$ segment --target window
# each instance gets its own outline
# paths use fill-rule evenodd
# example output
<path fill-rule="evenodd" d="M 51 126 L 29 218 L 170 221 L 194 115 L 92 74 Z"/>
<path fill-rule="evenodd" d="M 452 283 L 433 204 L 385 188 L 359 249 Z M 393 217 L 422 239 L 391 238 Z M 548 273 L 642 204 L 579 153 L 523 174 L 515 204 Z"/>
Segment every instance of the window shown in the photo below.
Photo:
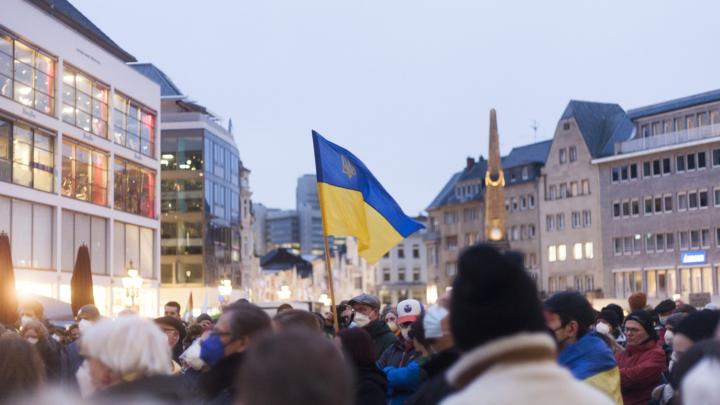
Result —
<path fill-rule="evenodd" d="M 572 212 L 571 216 L 572 222 L 572 227 L 573 229 L 578 228 L 581 226 L 580 216 L 580 212 Z"/>
<path fill-rule="evenodd" d="M 559 198 L 563 199 L 566 198 L 567 198 L 567 184 L 565 183 L 561 183 L 559 187 Z"/>
<path fill-rule="evenodd" d="M 399 259 L 403 259 L 405 257 L 404 252 L 404 251 L 403 247 L 398 247 L 397 252 L 397 256 Z"/>
<path fill-rule="evenodd" d="M 383 268 L 382 271 L 383 276 L 383 280 L 384 282 L 388 282 L 391 280 L 391 276 L 390 269 L 388 268 Z"/>
<path fill-rule="evenodd" d="M 534 239 L 536 235 L 536 229 L 534 224 L 529 224 L 528 227 L 528 235 L 529 239 Z"/>
<path fill-rule="evenodd" d="M 53 192 L 54 166 L 54 135 L 18 122 L 12 124 L 8 121 L 0 119 L 0 159 L 4 156 L 9 158 L 12 151 L 12 169 L 9 160 L 5 162 L 0 161 L 0 179 L 7 181 L 12 177 L 12 182 L 16 184 L 29 187 L 48 192 Z M 10 128 L 12 128 L 12 146 L 1 146 L 9 140 Z"/>
<path fill-rule="evenodd" d="M 720 207 L 720 188 L 716 188 L 715 190 L 714 188 L 714 203 L 715 207 Z"/>
<path fill-rule="evenodd" d="M 627 255 L 631 255 L 633 251 L 633 238 L 631 237 L 626 237 L 623 239 L 624 243 L 624 254 Z"/>
<path fill-rule="evenodd" d="M 629 175 L 627 166 L 623 166 L 620 168 L 621 174 L 621 180 L 626 181 L 628 180 Z"/>
<path fill-rule="evenodd" d="M 662 204 L 663 200 L 662 197 L 655 197 L 654 200 L 654 212 L 657 214 L 659 214 L 663 212 L 663 209 Z"/>
<path fill-rule="evenodd" d="M 133 100 L 115 92 L 113 100 L 114 110 L 113 120 L 114 124 L 114 142 L 152 158 L 155 154 L 155 124 L 156 114 Z"/>
<path fill-rule="evenodd" d="M 695 155 L 693 154 L 688 154 L 686 157 L 687 170 L 695 170 L 696 168 L 696 164 Z"/>
<path fill-rule="evenodd" d="M 107 251 L 107 221 L 103 218 L 91 216 L 81 213 L 63 210 L 61 221 L 61 233 L 63 237 L 61 255 L 61 266 L 63 271 L 72 272 L 77 253 L 80 246 L 84 244 L 88 246 L 90 252 L 92 273 L 107 274 L 107 267 L 106 263 Z"/>
<path fill-rule="evenodd" d="M 581 260 L 583 257 L 583 247 L 582 243 L 575 243 L 573 246 L 573 256 L 575 260 Z"/>
<path fill-rule="evenodd" d="M 643 138 L 646 138 L 650 136 L 650 128 L 649 124 L 645 124 L 641 126 L 641 131 L 640 131 Z"/>
<path fill-rule="evenodd" d="M 675 245 L 674 238 L 674 234 L 672 233 L 666 233 L 665 236 L 666 247 L 666 251 L 670 251 L 674 250 Z"/>
<path fill-rule="evenodd" d="M 457 236 L 447 236 L 445 239 L 446 247 L 450 250 L 456 250 L 458 247 L 458 240 Z"/>
<path fill-rule="evenodd" d="M 107 139 L 108 106 L 109 88 L 84 74 L 65 65 L 63 74 L 62 107 L 62 121 Z"/>
<path fill-rule="evenodd" d="M 672 200 L 673 200 L 671 195 L 668 195 L 664 196 L 664 211 L 667 213 L 672 212 L 673 208 L 672 205 Z"/>
<path fill-rule="evenodd" d="M 630 179 L 637 179 L 638 177 L 638 168 L 636 163 L 634 163 L 630 165 Z"/>
<path fill-rule="evenodd" d="M 653 198 L 651 197 L 645 197 L 644 201 L 645 203 L 645 209 L 644 213 L 645 215 L 649 215 L 653 213 Z"/>
<path fill-rule="evenodd" d="M 635 234 L 633 238 L 633 251 L 636 255 L 637 254 L 641 253 L 642 247 L 641 248 L 642 242 L 642 238 L 640 234 Z"/>
<path fill-rule="evenodd" d="M 574 181 L 570 183 L 569 197 L 578 196 L 578 182 Z"/>
<path fill-rule="evenodd" d="M 412 281 L 417 282 L 421 281 L 421 272 L 420 268 L 416 267 L 414 267 L 412 271 Z"/>
<path fill-rule="evenodd" d="M 720 228 L 716 228 L 716 246 L 719 247 L 720 247 Z"/>
<path fill-rule="evenodd" d="M 550 187 L 549 185 L 549 200 L 555 200 L 556 198 L 556 187 L 555 185 L 551 185 Z"/>
<path fill-rule="evenodd" d="M 688 206 L 688 202 L 686 193 L 682 192 L 684 193 L 679 193 L 677 194 L 678 204 L 678 211 L 682 211 L 686 210 Z"/>
<path fill-rule="evenodd" d="M 651 175 L 651 164 L 649 161 L 645 161 L 644 163 L 643 161 L 643 177 L 650 177 Z"/>
<path fill-rule="evenodd" d="M 457 272 L 456 263 L 452 262 L 448 262 L 450 263 L 446 263 L 446 272 L 447 276 L 451 277 L 455 276 Z"/>
<path fill-rule="evenodd" d="M 590 227 L 591 225 L 592 220 L 591 215 L 591 211 L 587 210 L 585 211 L 583 211 L 583 226 L 586 227 Z"/>
<path fill-rule="evenodd" d="M 155 218 L 155 189 L 156 173 L 152 170 L 125 160 L 116 156 L 114 163 L 114 174 L 115 178 L 114 191 L 114 207 L 123 211 L 151 218 Z"/>
<path fill-rule="evenodd" d="M 412 257 L 415 259 L 419 259 L 420 257 L 420 249 L 419 245 L 413 245 L 412 250 Z"/>
<path fill-rule="evenodd" d="M 697 154 L 697 165 L 698 169 L 703 169 L 707 167 L 706 160 L 706 151 L 702 151 Z"/>
<path fill-rule="evenodd" d="M 613 205 L 613 217 L 616 218 L 620 218 L 622 213 L 621 212 L 621 203 L 617 202 L 614 202 Z"/>
<path fill-rule="evenodd" d="M 556 217 L 556 225 L 558 230 L 562 230 L 565 229 L 564 216 L 564 214 L 557 214 Z"/>
<path fill-rule="evenodd" d="M 653 253 L 655 249 L 655 239 L 653 234 L 651 233 L 647 233 L 646 236 L 646 253 Z"/>
<path fill-rule="evenodd" d="M 530 194 L 532 195 L 528 195 L 528 207 L 532 209 L 533 208 L 535 207 L 535 200 L 534 195 Z"/>
<path fill-rule="evenodd" d="M 570 162 L 573 162 L 577 160 L 577 150 L 576 146 L 570 146 L 569 149 L 569 158 Z"/>
<path fill-rule="evenodd" d="M 661 175 L 661 161 L 658 159 L 654 160 L 653 161 L 653 176 L 657 176 Z"/>
<path fill-rule="evenodd" d="M 676 157 L 676 171 L 679 172 L 684 172 L 685 170 L 685 157 L 684 155 L 680 155 Z"/>
<path fill-rule="evenodd" d="M 126 274 L 131 261 L 139 271 L 141 276 L 147 278 L 154 278 L 154 231 L 151 229 L 123 223 L 119 222 L 115 222 L 114 264 L 115 262 L 114 274 Z"/>
<path fill-rule="evenodd" d="M 589 180 L 583 180 L 581 181 L 582 187 L 582 191 L 583 195 L 587 195 L 590 194 L 590 189 Z"/>
<path fill-rule="evenodd" d="M 700 248 L 700 231 L 698 230 L 692 230 L 688 233 L 690 233 L 690 248 L 692 249 L 696 249 Z"/>
<path fill-rule="evenodd" d="M 518 209 L 518 203 L 516 198 L 514 197 L 512 197 L 511 200 L 511 207 L 512 211 L 517 211 Z"/>
<path fill-rule="evenodd" d="M 622 214 L 625 218 L 625 216 L 630 216 L 630 202 L 626 201 L 622 203 Z"/>
<path fill-rule="evenodd" d="M 12 253 L 13 265 L 17 268 L 40 269 L 53 269 L 54 236 L 54 219 L 52 207 L 7 197 L 0 196 L 0 231 L 7 233 L 12 247 Z"/>
<path fill-rule="evenodd" d="M 64 138 L 62 153 L 62 174 L 61 193 L 65 196 L 105 206 L 107 201 L 108 157 L 105 153 L 90 147 L 72 141 L 68 138 Z"/>
<path fill-rule="evenodd" d="M 527 180 L 529 176 L 528 171 L 528 167 L 523 167 L 522 170 L 522 178 L 523 180 Z"/>
<path fill-rule="evenodd" d="M 453 224 L 457 223 L 457 212 L 455 211 L 448 211 L 444 213 L 444 223 L 447 224 Z"/>
<path fill-rule="evenodd" d="M 688 192 L 688 208 L 691 209 L 697 209 L 698 207 L 698 196 L 697 192 L 693 191 L 692 192 Z"/>
<path fill-rule="evenodd" d="M 584 244 L 585 252 L 585 258 L 588 259 L 592 259 L 594 258 L 594 254 L 593 243 L 591 242 L 587 242 Z"/>
<path fill-rule="evenodd" d="M 614 255 L 618 256 L 623 254 L 623 239 L 621 238 L 613 238 L 614 254 Z"/>
<path fill-rule="evenodd" d="M 563 148 L 559 150 L 559 163 L 562 164 L 566 163 L 567 161 L 567 150 L 564 148 Z"/>
<path fill-rule="evenodd" d="M 557 247 L 554 245 L 550 245 L 548 248 L 548 260 L 549 262 L 553 262 L 557 261 Z"/>
<path fill-rule="evenodd" d="M 0 95 L 10 98 L 23 105 L 49 115 L 54 115 L 55 83 L 55 60 L 49 56 L 25 43 L 0 33 Z"/>
<path fill-rule="evenodd" d="M 567 257 L 566 246 L 565 244 L 562 244 L 558 246 L 558 260 L 561 261 L 565 261 Z"/>
<path fill-rule="evenodd" d="M 546 229 L 547 231 L 551 231 L 554 230 L 554 216 L 552 215 L 547 215 L 546 218 Z"/>
<path fill-rule="evenodd" d="M 400 267 L 398 268 L 397 277 L 399 282 L 404 282 L 406 279 L 406 270 L 404 267 Z"/>
<path fill-rule="evenodd" d="M 520 204 L 520 208 L 521 210 L 525 210 L 527 207 L 527 201 L 525 196 L 521 196 L 519 199 Z"/>
<path fill-rule="evenodd" d="M 657 252 L 663 251 L 665 246 L 665 236 L 663 233 L 659 233 L 655 235 L 656 239 L 656 244 L 655 244 Z"/>
<path fill-rule="evenodd" d="M 712 163 L 713 167 L 715 167 L 720 166 L 720 149 L 716 149 L 712 151 Z"/>
<path fill-rule="evenodd" d="M 671 174 L 671 159 L 669 158 L 666 158 L 662 159 L 662 165 L 663 173 L 664 175 Z"/>
<path fill-rule="evenodd" d="M 705 248 L 710 248 L 711 244 L 710 234 L 710 230 L 708 229 L 702 229 L 701 232 L 701 237 L 702 247 Z"/>
<path fill-rule="evenodd" d="M 702 208 L 707 208 L 709 204 L 708 199 L 708 191 L 706 190 L 701 190 L 698 192 L 699 200 L 699 207 Z"/>
<path fill-rule="evenodd" d="M 687 231 L 681 231 L 679 232 L 678 232 L 680 243 L 680 249 L 683 250 L 687 250 L 689 246 L 689 236 Z"/>
<path fill-rule="evenodd" d="M 631 206 L 632 216 L 637 216 L 640 214 L 640 210 L 639 201 L 637 200 L 632 200 L 631 202 Z"/>
<path fill-rule="evenodd" d="M 620 168 L 618 167 L 613 167 L 611 170 L 611 181 L 614 183 L 618 183 L 620 180 Z"/>

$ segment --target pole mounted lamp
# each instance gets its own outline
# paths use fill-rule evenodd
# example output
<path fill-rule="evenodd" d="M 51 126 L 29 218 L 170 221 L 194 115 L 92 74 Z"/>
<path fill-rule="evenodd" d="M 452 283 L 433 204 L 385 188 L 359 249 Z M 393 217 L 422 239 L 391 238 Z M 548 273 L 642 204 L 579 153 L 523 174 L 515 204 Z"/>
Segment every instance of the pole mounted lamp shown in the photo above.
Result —
<path fill-rule="evenodd" d="M 130 307 L 134 309 L 138 307 L 136 301 L 138 301 L 140 295 L 140 291 L 144 281 L 142 277 L 139 275 L 139 271 L 133 266 L 133 262 L 131 260 L 127 271 L 127 276 L 122 278 L 122 283 L 125 290 L 125 294 L 127 299 L 130 303 Z"/>

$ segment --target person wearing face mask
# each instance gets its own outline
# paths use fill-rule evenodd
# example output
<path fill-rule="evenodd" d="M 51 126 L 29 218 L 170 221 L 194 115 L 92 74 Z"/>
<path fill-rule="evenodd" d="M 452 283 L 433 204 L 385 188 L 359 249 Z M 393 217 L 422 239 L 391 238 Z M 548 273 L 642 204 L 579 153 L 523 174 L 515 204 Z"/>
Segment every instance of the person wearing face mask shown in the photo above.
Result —
<path fill-rule="evenodd" d="M 625 349 L 620 345 L 616 339 L 618 329 L 620 328 L 620 322 L 615 311 L 607 309 L 602 309 L 597 318 L 595 326 L 595 331 L 605 338 L 604 340 L 608 343 L 614 353 Z"/>
<path fill-rule="evenodd" d="M 397 321 L 399 333 L 398 339 L 381 354 L 377 362 L 378 366 L 382 369 L 386 367 L 403 367 L 420 355 L 414 348 L 412 342 L 409 338 L 408 334 L 411 326 L 418 318 L 421 314 L 423 309 L 419 301 L 412 299 L 407 300 L 400 301 L 397 306 L 398 316 Z"/>
<path fill-rule="evenodd" d="M 20 331 L 20 336 L 25 339 L 36 348 L 45 366 L 47 378 L 47 382 L 59 382 L 63 375 L 63 371 L 62 356 L 57 347 L 59 344 L 50 338 L 47 329 L 44 324 L 36 320 L 32 320 L 25 322 Z"/>
<path fill-rule="evenodd" d="M 583 295 L 574 291 L 566 291 L 555 294 L 544 302 L 544 314 L 548 328 L 553 331 L 560 351 L 558 358 L 559 364 L 570 370 L 574 377 L 604 392 L 617 404 L 623 404 L 621 390 L 619 369 L 607 340 L 597 332 L 591 329 L 595 319 L 593 308 Z"/>
<path fill-rule="evenodd" d="M 80 352 L 81 337 L 96 323 L 101 319 L 100 313 L 97 307 L 91 304 L 88 304 L 81 307 L 78 311 L 76 317 L 78 333 L 78 338 L 68 345 L 66 349 L 67 355 L 67 375 L 65 379 L 69 384 L 77 387 L 77 380 L 76 375 L 84 360 Z"/>
<path fill-rule="evenodd" d="M 665 334 L 667 330 L 666 325 L 667 320 L 673 313 L 676 308 L 676 303 L 671 299 L 666 299 L 662 301 L 654 308 L 659 320 L 656 326 L 656 331 L 659 337 L 658 344 L 662 346 L 665 344 Z"/>
<path fill-rule="evenodd" d="M 208 365 L 209 369 L 198 377 L 196 391 L 204 402 L 216 404 L 231 404 L 236 394 L 233 387 L 242 366 L 246 351 L 252 343 L 265 334 L 273 331 L 270 317 L 261 308 L 249 303 L 234 303 L 225 307 L 212 332 L 200 344 L 200 357 L 204 363 Z"/>
<path fill-rule="evenodd" d="M 384 311 L 383 319 L 386 323 L 390 329 L 396 336 L 400 336 L 400 331 L 397 320 L 398 320 L 398 315 L 396 310 L 388 305 Z"/>
<path fill-rule="evenodd" d="M 375 346 L 377 356 L 383 354 L 385 350 L 396 342 L 397 338 L 392 332 L 384 321 L 380 317 L 379 311 L 381 306 L 380 300 L 375 296 L 367 294 L 362 294 L 355 297 L 347 303 L 352 307 L 354 315 L 350 326 L 360 327 L 364 328 L 370 335 Z"/>

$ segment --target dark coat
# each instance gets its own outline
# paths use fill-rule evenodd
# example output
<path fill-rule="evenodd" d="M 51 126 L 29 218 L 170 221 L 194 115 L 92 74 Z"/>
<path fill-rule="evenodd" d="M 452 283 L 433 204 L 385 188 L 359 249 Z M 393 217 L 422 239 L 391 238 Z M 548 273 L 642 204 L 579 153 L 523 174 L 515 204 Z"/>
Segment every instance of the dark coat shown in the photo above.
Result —
<path fill-rule="evenodd" d="M 422 367 L 429 378 L 406 403 L 409 405 L 430 405 L 439 404 L 442 400 L 453 392 L 452 388 L 445 377 L 445 372 L 457 361 L 460 356 L 460 352 L 455 348 L 451 348 L 443 351 L 432 356 Z"/>
<path fill-rule="evenodd" d="M 374 320 L 364 327 L 365 329 L 370 335 L 373 341 L 375 348 L 376 358 L 379 358 L 382 353 L 390 346 L 397 341 L 397 338 L 389 328 L 386 323 L 380 320 Z"/>
<path fill-rule="evenodd" d="M 356 368 L 356 374 L 357 380 L 355 394 L 355 405 L 385 405 L 387 401 L 386 395 L 387 381 L 384 373 L 374 366 L 372 367 L 362 367 Z"/>
<path fill-rule="evenodd" d="M 119 403 L 145 403 L 143 401 L 147 401 L 154 404 L 188 404 L 193 402 L 186 384 L 184 384 L 181 378 L 174 376 L 153 376 L 115 385 L 96 393 L 92 398 L 94 403 L 110 403 L 114 404 Z"/>
<path fill-rule="evenodd" d="M 244 357 L 244 353 L 234 353 L 224 358 L 213 367 L 206 372 L 201 374 L 198 379 L 198 393 L 206 404 L 232 404 L 235 396 L 234 384 L 239 374 L 239 370 L 243 362 Z"/>
<path fill-rule="evenodd" d="M 394 343 L 387 348 L 384 352 L 380 354 L 377 364 L 380 369 L 384 369 L 386 367 L 404 367 L 413 360 L 419 357 L 420 355 L 412 346 L 407 344 L 404 339 L 398 338 Z"/>
<path fill-rule="evenodd" d="M 625 351 L 616 353 L 615 357 L 620 371 L 621 385 L 623 400 L 625 405 L 633 405 L 646 404 L 650 401 L 652 390 L 660 384 L 661 377 L 666 365 L 666 360 L 664 351 L 659 347 L 655 341 L 651 340 L 639 346 L 628 346 Z"/>

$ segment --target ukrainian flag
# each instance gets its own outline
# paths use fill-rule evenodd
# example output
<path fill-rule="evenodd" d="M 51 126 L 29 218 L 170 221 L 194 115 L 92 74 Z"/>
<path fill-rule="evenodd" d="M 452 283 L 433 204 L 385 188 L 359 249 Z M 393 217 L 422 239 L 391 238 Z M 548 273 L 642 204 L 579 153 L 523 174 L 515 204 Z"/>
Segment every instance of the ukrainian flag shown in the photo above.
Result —
<path fill-rule="evenodd" d="M 353 236 L 358 239 L 360 255 L 370 263 L 374 263 L 398 243 L 424 226 L 406 216 L 398 205 L 362 162 L 347 150 L 328 141 L 313 130 L 313 137 L 319 198 L 326 235 Z"/>

